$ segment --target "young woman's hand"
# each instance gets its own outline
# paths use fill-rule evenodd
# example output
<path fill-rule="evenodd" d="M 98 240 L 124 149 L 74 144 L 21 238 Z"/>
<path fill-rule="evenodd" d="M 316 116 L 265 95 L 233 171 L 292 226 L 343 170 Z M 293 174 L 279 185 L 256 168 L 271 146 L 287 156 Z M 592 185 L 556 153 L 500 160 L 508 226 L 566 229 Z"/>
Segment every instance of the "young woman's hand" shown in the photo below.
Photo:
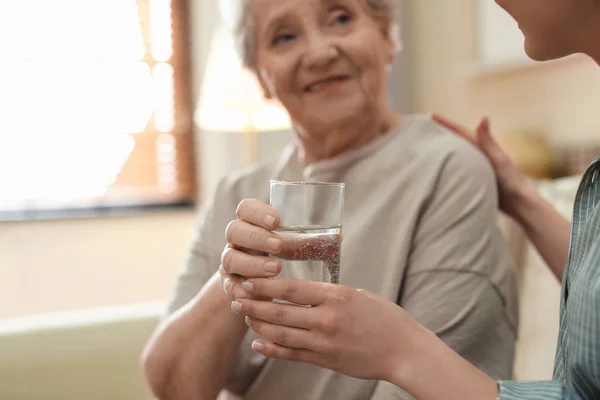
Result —
<path fill-rule="evenodd" d="M 412 339 L 420 335 L 433 335 L 419 324 L 400 307 L 386 299 L 368 292 L 344 286 L 304 280 L 270 279 L 254 279 L 243 283 L 244 289 L 254 297 L 279 299 L 310 307 L 242 298 L 232 303 L 232 310 L 246 317 L 246 323 L 263 338 L 254 341 L 252 347 L 256 352 L 274 358 L 307 362 L 362 379 L 392 380 L 391 374 L 397 374 L 401 362 L 417 347 L 412 345 Z"/>
<path fill-rule="evenodd" d="M 497 179 L 499 198 L 499 206 L 502 211 L 513 218 L 518 219 L 518 208 L 521 202 L 521 197 L 524 192 L 532 189 L 529 185 L 525 176 L 512 161 L 508 154 L 498 143 L 491 134 L 489 121 L 486 117 L 480 121 L 474 132 L 462 127 L 455 123 L 441 116 L 435 114 L 431 117 L 436 122 L 464 138 L 482 151 L 487 157 L 495 171 Z"/>

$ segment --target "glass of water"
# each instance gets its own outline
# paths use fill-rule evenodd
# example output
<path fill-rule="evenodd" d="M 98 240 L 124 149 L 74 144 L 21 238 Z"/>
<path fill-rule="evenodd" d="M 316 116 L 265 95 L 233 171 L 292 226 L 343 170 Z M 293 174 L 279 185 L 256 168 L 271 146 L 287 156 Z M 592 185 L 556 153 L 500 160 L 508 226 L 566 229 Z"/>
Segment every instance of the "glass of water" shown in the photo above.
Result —
<path fill-rule="evenodd" d="M 270 183 L 270 204 L 278 213 L 280 217 L 280 225 L 277 232 L 284 241 L 283 250 L 278 256 L 282 261 L 282 271 L 277 278 L 304 279 L 339 284 L 340 261 L 342 238 L 342 226 L 344 202 L 344 183 L 294 182 L 277 181 L 273 180 Z"/>

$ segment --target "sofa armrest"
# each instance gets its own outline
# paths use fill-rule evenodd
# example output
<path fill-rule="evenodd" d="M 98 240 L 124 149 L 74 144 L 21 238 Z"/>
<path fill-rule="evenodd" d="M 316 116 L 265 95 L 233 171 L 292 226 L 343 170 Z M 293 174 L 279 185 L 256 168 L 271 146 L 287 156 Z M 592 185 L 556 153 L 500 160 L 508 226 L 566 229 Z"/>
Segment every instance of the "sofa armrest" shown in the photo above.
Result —
<path fill-rule="evenodd" d="M 147 400 L 153 398 L 145 383 L 139 364 L 139 358 L 144 345 L 154 329 L 163 310 L 162 303 L 150 303 L 12 319 L 0 321 L 0 398 L 4 400 L 67 400 L 72 399 L 101 400 Z"/>

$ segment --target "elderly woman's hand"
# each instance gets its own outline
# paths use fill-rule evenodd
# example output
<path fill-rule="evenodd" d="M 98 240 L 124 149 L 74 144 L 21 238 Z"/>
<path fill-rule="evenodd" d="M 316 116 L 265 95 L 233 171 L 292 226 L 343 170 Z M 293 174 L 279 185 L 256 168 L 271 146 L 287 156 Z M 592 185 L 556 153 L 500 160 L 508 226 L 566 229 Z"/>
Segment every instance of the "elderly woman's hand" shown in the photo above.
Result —
<path fill-rule="evenodd" d="M 245 298 L 232 302 L 232 310 L 246 317 L 246 322 L 253 330 L 264 338 L 253 342 L 252 347 L 257 352 L 273 358 L 306 362 L 359 378 L 397 381 L 395 374 L 401 373 L 409 355 L 416 350 L 415 340 L 432 334 L 420 325 L 403 309 L 386 299 L 368 292 L 344 286 L 304 280 L 270 279 L 255 279 L 243 283 L 244 289 L 254 296 L 276 298 L 310 307 L 261 301 Z"/>
<path fill-rule="evenodd" d="M 255 199 L 245 199 L 239 205 L 236 212 L 237 218 L 229 223 L 226 230 L 227 244 L 221 256 L 220 276 L 226 293 L 234 299 L 249 296 L 241 287 L 242 282 L 250 278 L 263 278 L 277 276 L 281 270 L 281 262 L 276 258 L 268 255 L 278 255 L 282 250 L 283 246 L 281 238 L 272 231 L 279 226 L 279 216 L 273 208 Z"/>

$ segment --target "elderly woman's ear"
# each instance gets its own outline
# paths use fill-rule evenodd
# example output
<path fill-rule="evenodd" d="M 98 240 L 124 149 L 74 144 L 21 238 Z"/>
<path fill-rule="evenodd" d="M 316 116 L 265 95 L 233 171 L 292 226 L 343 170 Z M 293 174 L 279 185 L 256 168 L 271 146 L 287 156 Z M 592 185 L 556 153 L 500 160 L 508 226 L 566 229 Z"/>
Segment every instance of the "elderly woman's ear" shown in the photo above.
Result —
<path fill-rule="evenodd" d="M 266 99 L 270 100 L 276 97 L 276 92 L 275 94 L 274 86 L 267 72 L 264 68 L 256 68 L 256 75 L 259 82 L 263 91 L 263 94 Z"/>
<path fill-rule="evenodd" d="M 399 54 L 403 50 L 403 46 L 401 30 L 400 25 L 395 22 L 390 24 L 389 31 L 389 36 L 392 41 L 394 45 L 395 55 Z"/>
<path fill-rule="evenodd" d="M 401 51 L 403 47 L 400 34 L 400 28 L 398 24 L 394 22 L 382 22 L 383 29 L 382 33 L 387 41 L 386 54 L 386 59 L 390 64 L 394 61 L 396 57 Z"/>

